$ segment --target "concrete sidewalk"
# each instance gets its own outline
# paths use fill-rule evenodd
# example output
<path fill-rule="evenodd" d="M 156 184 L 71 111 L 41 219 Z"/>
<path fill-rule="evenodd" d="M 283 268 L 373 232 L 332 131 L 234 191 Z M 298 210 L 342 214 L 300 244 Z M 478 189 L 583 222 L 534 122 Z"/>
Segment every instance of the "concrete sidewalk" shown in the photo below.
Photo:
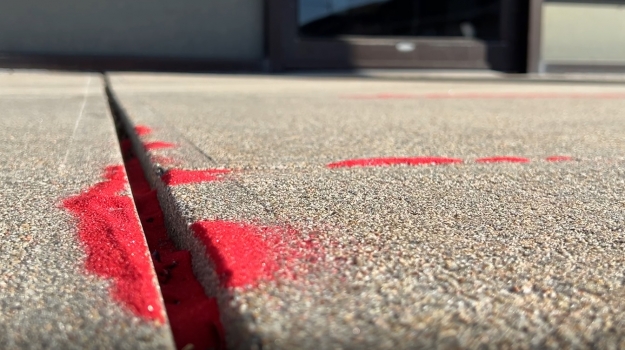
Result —
<path fill-rule="evenodd" d="M 96 349 L 167 349 L 174 347 L 149 255 L 129 192 L 113 121 L 108 108 L 101 76 L 93 74 L 13 73 L 1 72 L 0 77 L 0 140 L 2 147 L 0 162 L 0 303 L 0 348 L 5 349 Z"/>
<path fill-rule="evenodd" d="M 176 243 L 193 253 L 194 267 L 207 292 L 218 297 L 230 348 L 479 348 L 617 348 L 625 346 L 625 290 L 623 286 L 624 211 L 625 87 L 593 85 L 383 81 L 302 77 L 133 75 L 113 73 L 110 78 L 114 98 L 122 111 L 121 116 L 158 194 Z"/>
<path fill-rule="evenodd" d="M 625 346 L 624 231 L 625 87 L 619 84 L 379 80 L 354 77 L 111 74 L 109 87 L 119 118 L 157 193 L 171 234 L 179 248 L 192 251 L 194 270 L 208 295 L 217 297 L 228 348 L 502 348 L 617 348 Z M 2 147 L 0 198 L 0 346 L 4 348 L 173 348 L 171 332 L 125 175 L 113 121 L 98 74 L 4 73 L 0 73 L 0 119 Z"/>

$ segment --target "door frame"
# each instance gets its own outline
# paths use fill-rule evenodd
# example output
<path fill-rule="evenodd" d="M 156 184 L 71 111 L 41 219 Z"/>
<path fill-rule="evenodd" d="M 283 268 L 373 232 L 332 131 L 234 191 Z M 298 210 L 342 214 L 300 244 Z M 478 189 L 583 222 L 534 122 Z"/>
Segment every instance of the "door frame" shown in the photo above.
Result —
<path fill-rule="evenodd" d="M 530 0 L 529 7 L 528 30 L 527 53 L 527 66 L 526 73 L 540 73 L 541 69 L 540 65 L 541 45 L 542 23 L 542 8 L 543 0 Z"/>

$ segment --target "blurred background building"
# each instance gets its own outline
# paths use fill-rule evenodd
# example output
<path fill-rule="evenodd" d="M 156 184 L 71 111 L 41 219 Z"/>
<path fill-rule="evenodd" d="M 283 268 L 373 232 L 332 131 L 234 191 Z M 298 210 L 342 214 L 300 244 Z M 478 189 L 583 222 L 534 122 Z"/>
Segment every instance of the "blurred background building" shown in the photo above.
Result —
<path fill-rule="evenodd" d="M 373 68 L 476 69 L 488 69 L 507 72 L 563 72 L 578 71 L 625 72 L 625 0 L 314 0 L 184 0 L 176 1 L 154 0 L 51 0 L 0 1 L 0 66 L 106 70 L 111 69 L 165 70 L 276 71 L 291 70 Z"/>

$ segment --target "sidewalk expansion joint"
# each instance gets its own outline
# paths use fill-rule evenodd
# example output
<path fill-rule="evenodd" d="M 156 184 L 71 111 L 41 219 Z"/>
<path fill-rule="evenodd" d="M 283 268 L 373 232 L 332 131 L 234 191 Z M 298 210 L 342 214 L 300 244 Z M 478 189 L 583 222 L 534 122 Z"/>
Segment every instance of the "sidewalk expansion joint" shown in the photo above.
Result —
<path fill-rule="evenodd" d="M 191 218 L 186 215 L 175 194 L 177 185 L 223 182 L 233 185 L 247 194 L 250 192 L 236 180 L 237 170 L 220 168 L 196 169 L 177 169 L 166 166 L 162 168 L 155 160 L 164 157 L 158 153 L 163 149 L 149 149 L 150 142 L 166 142 L 154 137 L 152 125 L 135 125 L 116 96 L 115 91 L 108 87 L 107 91 L 111 108 L 114 112 L 120 132 L 128 137 L 127 147 L 132 149 L 143 169 L 143 173 L 152 187 L 162 209 L 164 223 L 168 235 L 176 247 L 190 252 L 192 270 L 207 296 L 216 298 L 219 314 L 214 320 L 220 322 L 224 327 L 218 327 L 220 334 L 224 334 L 218 345 L 223 347 L 242 348 L 264 348 L 262 338 L 255 334 L 254 318 L 251 314 L 241 311 L 236 301 L 237 294 L 241 288 L 252 288 L 262 281 L 271 280 L 276 276 L 292 279 L 293 275 L 289 269 L 278 271 L 283 266 L 272 261 L 288 261 L 306 259 L 308 255 L 296 254 L 304 246 L 308 246 L 311 242 L 305 241 L 290 242 L 286 237 L 295 233 L 290 227 L 265 226 L 250 222 L 246 222 L 197 218 Z M 172 148 L 187 146 L 188 140 L 182 139 L 170 144 Z M 220 240 L 215 231 L 222 233 L 229 239 Z M 175 339 L 175 320 L 169 314 Z M 262 243 L 252 249 L 244 249 L 258 242 Z M 275 214 L 267 206 L 262 206 L 269 214 Z M 172 163 L 176 163 L 176 159 L 168 158 Z M 170 310 L 165 297 L 166 307 Z M 205 158 L 214 163 L 209 157 Z M 269 240 L 264 242 L 263 237 Z"/>
<path fill-rule="evenodd" d="M 109 104 L 116 125 L 125 166 L 136 209 L 138 213 L 150 251 L 153 265 L 157 275 L 161 293 L 165 304 L 166 311 L 175 341 L 178 349 L 222 349 L 226 348 L 223 328 L 221 324 L 217 302 L 215 298 L 207 296 L 202 286 L 198 281 L 193 272 L 191 254 L 188 250 L 178 249 L 169 236 L 166 228 L 165 217 L 158 198 L 157 190 L 151 188 L 138 157 L 134 154 L 132 141 L 125 132 L 120 115 L 119 107 L 113 100 L 109 86 L 106 87 Z M 136 130 L 137 133 L 150 132 L 149 130 Z"/>

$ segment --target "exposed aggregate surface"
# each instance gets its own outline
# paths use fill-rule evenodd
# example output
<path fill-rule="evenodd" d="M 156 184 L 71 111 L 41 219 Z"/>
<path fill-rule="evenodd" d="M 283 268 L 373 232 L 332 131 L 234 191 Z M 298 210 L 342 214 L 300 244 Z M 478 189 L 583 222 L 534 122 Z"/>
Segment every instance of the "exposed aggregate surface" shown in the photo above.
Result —
<path fill-rule="evenodd" d="M 5 349 L 154 349 L 171 349 L 173 345 L 168 325 L 148 322 L 132 314 L 113 299 L 110 293 L 111 282 L 86 272 L 84 266 L 86 255 L 85 248 L 78 239 L 76 220 L 61 205 L 62 200 L 103 180 L 102 173 L 106 165 L 123 165 L 113 123 L 104 94 L 101 76 L 83 74 L 21 73 L 0 73 L 0 142 L 2 146 L 0 161 L 0 303 L 0 348 Z"/>
<path fill-rule="evenodd" d="M 176 148 L 149 151 L 143 155 L 178 243 L 193 252 L 195 269 L 208 292 L 218 296 L 230 347 L 242 348 L 384 348 L 621 348 L 625 348 L 624 201 L 625 99 L 580 98 L 348 99 L 348 94 L 446 92 L 451 90 L 495 94 L 499 92 L 590 93 L 624 91 L 620 86 L 387 81 L 294 78 L 290 77 L 111 75 L 114 94 L 124 110 L 128 126 L 147 125 L 155 132 L 134 140 L 175 142 Z M 199 242 L 186 227 L 199 220 L 221 220 L 293 227 L 305 241 L 312 238 L 317 259 L 301 260 L 287 267 L 297 278 L 278 278 L 245 288 L 221 289 Z M 327 169 L 326 164 L 346 159 L 385 156 L 444 156 L 464 159 L 462 164 L 414 167 L 404 166 Z M 233 172 L 226 180 L 168 187 L 158 181 L 158 176 L 168 169 L 230 168 Z M 529 157 L 529 164 L 475 164 L 477 157 L 506 156 Z M 544 158 L 556 155 L 573 156 L 573 161 L 549 163 Z M 172 162 L 158 162 L 168 156 Z"/>

